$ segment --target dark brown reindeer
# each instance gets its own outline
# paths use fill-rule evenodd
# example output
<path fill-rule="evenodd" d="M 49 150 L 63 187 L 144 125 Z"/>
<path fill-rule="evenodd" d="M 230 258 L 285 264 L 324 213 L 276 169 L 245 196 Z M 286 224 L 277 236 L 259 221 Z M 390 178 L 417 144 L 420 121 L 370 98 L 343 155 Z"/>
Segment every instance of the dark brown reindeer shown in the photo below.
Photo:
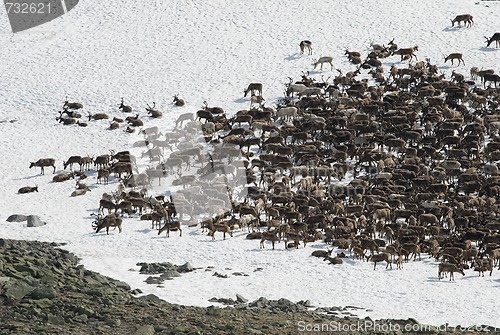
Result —
<path fill-rule="evenodd" d="M 167 220 L 164 221 L 166 221 L 163 226 L 158 231 L 158 235 L 161 235 L 162 232 L 166 231 L 166 236 L 169 237 L 170 231 L 179 231 L 179 236 L 182 236 L 182 231 L 180 221 L 176 220 L 171 221 Z"/>
<path fill-rule="evenodd" d="M 132 107 L 128 105 L 125 105 L 124 102 L 124 98 L 121 98 L 121 103 L 119 107 L 120 110 L 122 110 L 122 112 L 127 113 L 131 113 L 132 111 Z"/>
<path fill-rule="evenodd" d="M 457 66 L 459 66 L 461 61 L 465 67 L 465 62 L 464 62 L 462 53 L 452 53 L 447 56 L 444 57 L 444 61 L 445 63 L 449 60 L 450 60 L 452 65 L 453 65 L 455 59 L 459 61 Z"/>
<path fill-rule="evenodd" d="M 259 96 L 262 96 L 262 87 L 263 87 L 261 83 L 250 83 L 247 88 L 247 89 L 244 90 L 244 97 L 246 97 L 249 92 L 252 95 L 256 94 L 258 91 Z"/>
<path fill-rule="evenodd" d="M 76 109 L 81 109 L 83 108 L 83 104 L 74 102 L 70 102 L 67 100 L 66 100 L 63 106 L 63 108 Z"/>
<path fill-rule="evenodd" d="M 458 26 L 461 27 L 461 22 L 464 22 L 464 26 L 469 27 L 474 23 L 472 15 L 468 14 L 461 14 L 463 15 L 458 15 L 453 19 L 451 20 L 452 24 L 452 27 L 454 27 L 454 23 L 458 22 Z"/>
<path fill-rule="evenodd" d="M 70 156 L 68 160 L 67 161 L 63 161 L 63 167 L 65 170 L 69 166 L 72 171 L 72 167 L 75 163 L 80 165 L 80 171 L 82 168 L 82 157 L 80 156 Z"/>
<path fill-rule="evenodd" d="M 102 113 L 90 114 L 90 112 L 88 116 L 89 120 L 89 121 L 94 120 L 98 120 L 109 119 L 109 117 L 106 113 Z"/>
<path fill-rule="evenodd" d="M 153 106 L 151 107 L 148 103 L 147 106 L 146 111 L 154 118 L 158 118 L 163 116 L 163 113 L 155 108 L 155 102 L 153 102 Z"/>
<path fill-rule="evenodd" d="M 105 215 L 107 216 L 103 217 L 99 214 L 96 215 L 96 220 L 94 221 L 93 222 L 92 226 L 97 234 L 100 231 L 105 228 L 106 230 L 106 234 L 109 234 L 109 229 L 110 227 L 114 227 L 114 228 L 118 227 L 120 234 L 122 231 L 122 219 L 114 214 Z"/>
<path fill-rule="evenodd" d="M 44 174 L 44 167 L 50 166 L 53 167 L 53 173 L 55 173 L 55 168 L 56 170 L 55 163 L 55 159 L 51 158 L 42 158 L 44 159 L 39 159 L 39 160 L 35 162 L 31 162 L 29 168 L 36 167 L 40 167 L 41 169 L 41 174 Z"/>
<path fill-rule="evenodd" d="M 302 40 L 299 45 L 301 53 L 302 54 L 304 53 L 307 48 L 308 51 L 308 55 L 311 55 L 312 53 L 312 42 L 308 40 Z"/>
<path fill-rule="evenodd" d="M 497 88 L 497 82 L 500 82 L 500 76 L 497 74 L 485 73 L 482 78 L 484 84 L 483 85 L 486 89 L 486 84 L 488 81 L 493 82 L 494 82 L 495 88 Z"/>
<path fill-rule="evenodd" d="M 405 60 L 403 59 L 409 59 L 410 61 L 414 58 L 413 57 L 417 60 L 418 60 L 417 56 L 413 53 L 416 51 L 418 51 L 418 47 L 416 44 L 414 47 L 406 48 L 401 48 L 395 51 L 393 51 L 392 55 L 400 55 L 401 57 L 401 61 Z"/>
<path fill-rule="evenodd" d="M 491 38 L 484 36 L 486 38 L 487 42 L 487 47 L 489 47 L 492 42 L 495 41 L 495 46 L 498 48 L 500 45 L 500 32 L 496 32 Z"/>
<path fill-rule="evenodd" d="M 173 100 L 173 101 L 176 107 L 177 106 L 184 106 L 185 104 L 185 103 L 184 99 L 178 98 L 178 95 L 174 95 Z"/>
<path fill-rule="evenodd" d="M 38 186 L 33 187 L 29 186 L 24 186 L 26 187 L 21 187 L 18 191 L 19 194 L 24 194 L 34 192 L 38 192 Z"/>

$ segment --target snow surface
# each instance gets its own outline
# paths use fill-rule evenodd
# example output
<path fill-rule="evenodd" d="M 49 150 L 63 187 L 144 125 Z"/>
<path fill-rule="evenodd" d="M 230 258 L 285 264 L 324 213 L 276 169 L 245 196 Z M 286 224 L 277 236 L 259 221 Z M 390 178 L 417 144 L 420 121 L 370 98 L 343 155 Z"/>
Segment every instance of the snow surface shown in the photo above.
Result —
<path fill-rule="evenodd" d="M 52 183 L 52 170 L 41 176 L 38 169 L 28 169 L 29 163 L 43 157 L 56 157 L 58 171 L 62 171 L 62 162 L 72 155 L 97 155 L 129 148 L 141 135 L 107 130 L 109 121 L 92 121 L 87 128 L 61 125 L 54 120 L 63 100 L 84 102 L 84 113 L 106 112 L 112 116 L 125 117 L 117 108 L 121 96 L 147 120 L 146 126 L 159 125 L 164 131 L 171 130 L 178 114 L 197 111 L 205 100 L 212 106 L 221 106 L 230 114 L 249 107 L 249 99 L 243 99 L 242 90 L 251 82 L 263 82 L 266 101 L 270 106 L 282 96 L 287 76 L 298 80 L 302 71 L 308 71 L 319 80 L 338 74 L 334 71 L 312 71 L 312 59 L 328 55 L 333 57 L 335 67 L 347 72 L 355 69 L 343 56 L 346 48 L 367 54 L 371 42 L 387 44 L 393 37 L 400 47 L 419 46 L 418 57 L 422 60 L 428 57 L 448 76 L 453 68 L 467 76 L 471 65 L 499 70 L 500 49 L 486 48 L 484 38 L 500 30 L 500 3 L 443 0 L 413 1 L 394 0 L 384 5 L 378 0 L 352 1 L 219 0 L 205 1 L 153 0 L 149 1 L 113 0 L 106 1 L 86 0 L 62 17 L 34 29 L 12 35 L 5 12 L 0 10 L 0 122 L 0 145 L 2 158 L 0 205 L 2 215 L 18 214 L 36 214 L 49 224 L 36 228 L 27 228 L 25 223 L 0 223 L 0 236 L 4 238 L 65 242 L 65 248 L 79 256 L 87 268 L 126 282 L 146 293 L 152 293 L 170 302 L 188 305 L 207 306 L 211 297 L 234 298 L 237 293 L 252 301 L 262 296 L 272 299 L 285 298 L 296 301 L 309 299 L 314 306 L 358 306 L 358 315 L 376 318 L 414 318 L 423 323 L 461 325 L 487 324 L 499 327 L 498 315 L 500 284 L 499 271 L 493 271 L 493 276 L 478 277 L 471 269 L 453 282 L 437 279 L 437 265 L 430 259 L 405 264 L 402 271 L 379 268 L 374 272 L 371 263 L 348 260 L 341 266 L 333 266 L 310 256 L 311 251 L 326 247 L 319 241 L 297 250 L 284 250 L 282 243 L 273 251 L 268 243 L 262 251 L 257 240 L 245 240 L 246 232 L 238 231 L 224 242 L 218 234 L 214 242 L 198 228 L 185 228 L 182 238 L 173 232 L 169 239 L 151 229 L 151 222 L 125 218 L 123 233 L 95 234 L 91 227 L 91 213 L 96 212 L 101 194 L 116 190 L 117 182 L 97 186 L 95 172 L 87 180 L 93 191 L 81 197 L 70 197 L 75 182 Z M 147 276 L 138 273 L 137 262 L 171 262 L 178 265 L 188 262 L 200 269 L 157 287 L 144 282 Z M 471 28 L 451 28 L 450 19 L 463 12 L 473 14 L 475 23 Z M 467 67 L 454 67 L 443 63 L 444 55 L 462 51 Z M 150 120 L 145 117 L 145 105 L 153 103 L 166 114 L 162 119 Z M 305 38 L 313 41 L 313 56 L 299 55 L 298 43 Z M 23 195 L 15 194 L 20 187 L 39 185 L 40 192 Z M 386 71 L 393 64 L 404 67 L 396 55 L 383 60 Z M 178 109 L 171 104 L 174 93 L 186 100 L 187 105 Z M 214 271 L 229 275 L 226 279 L 213 276 Z M 249 276 L 234 276 L 232 272 L 243 272 Z M 204 271 L 212 265 L 213 271 Z"/>

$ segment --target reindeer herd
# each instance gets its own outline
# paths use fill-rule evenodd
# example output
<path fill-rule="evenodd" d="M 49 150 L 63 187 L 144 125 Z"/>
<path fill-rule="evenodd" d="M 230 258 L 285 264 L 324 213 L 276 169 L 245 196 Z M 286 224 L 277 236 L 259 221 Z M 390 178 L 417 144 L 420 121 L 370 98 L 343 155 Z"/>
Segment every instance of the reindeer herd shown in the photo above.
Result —
<path fill-rule="evenodd" d="M 500 94 L 495 84 L 500 81 L 494 70 L 471 69 L 469 77 L 454 71 L 449 79 L 429 59 L 422 61 L 417 59 L 418 46 L 399 49 L 392 39 L 387 47 L 372 43 L 364 61 L 360 52 L 345 50 L 344 54 L 356 70 L 319 81 L 305 71 L 299 81 L 290 80 L 275 107 L 265 107 L 262 83 L 250 83 L 243 92 L 244 97 L 250 96 L 251 108 L 238 111 L 230 117 L 223 108 L 205 104 L 199 111 L 180 114 L 170 130 L 157 127 L 143 128 L 135 133 L 144 138 L 127 151 L 96 156 L 72 156 L 63 161 L 64 172 L 53 177 L 54 183 L 79 178 L 74 195 L 83 195 L 90 189 L 81 181 L 91 169 L 95 172 L 95 185 L 110 182 L 117 184 L 116 192 L 103 194 L 92 225 L 96 233 L 111 228 L 122 230 L 124 218 L 151 221 L 151 227 L 159 234 L 179 231 L 179 239 L 184 228 L 199 229 L 215 241 L 218 232 L 223 240 L 239 232 L 247 238 L 259 240 L 260 250 L 270 243 L 273 249 L 281 243 L 290 251 L 314 243 L 321 243 L 330 249 L 312 252 L 332 264 L 342 264 L 345 257 L 374 263 L 385 262 L 387 267 L 402 269 L 404 263 L 430 256 L 438 262 L 438 278 L 473 269 L 483 275 L 500 266 Z M 65 123 L 84 105 L 66 102 L 57 121 Z M 171 186 L 176 188 L 175 194 L 150 194 L 153 182 L 160 184 L 172 178 Z M 380 59 L 399 54 L 401 62 L 410 60 L 406 66 L 385 69 Z M 141 159 L 148 158 L 149 167 L 143 172 L 138 171 L 133 150 L 143 150 Z M 51 167 L 56 171 L 55 158 L 44 158 L 31 163 L 30 167 Z M 471 15 L 458 15 L 451 23 L 469 27 L 474 23 Z M 154 103 L 145 109 L 150 120 L 164 116 Z M 137 114 L 125 119 L 131 129 L 145 126 Z M 333 57 L 322 57 L 313 63 L 314 68 L 328 64 L 333 70 Z M 312 54 L 312 42 L 304 40 L 299 44 L 301 53 Z M 451 53 L 444 61 L 455 60 L 465 65 L 461 53 Z M 122 98 L 119 108 L 122 113 L 133 113 Z M 19 193 L 39 192 L 37 186 L 19 189 Z M 184 101 L 174 96 L 175 106 L 188 108 Z M 498 33 L 488 39 L 487 45 L 500 40 Z M 340 250 L 335 257 L 330 256 L 335 247 Z"/>

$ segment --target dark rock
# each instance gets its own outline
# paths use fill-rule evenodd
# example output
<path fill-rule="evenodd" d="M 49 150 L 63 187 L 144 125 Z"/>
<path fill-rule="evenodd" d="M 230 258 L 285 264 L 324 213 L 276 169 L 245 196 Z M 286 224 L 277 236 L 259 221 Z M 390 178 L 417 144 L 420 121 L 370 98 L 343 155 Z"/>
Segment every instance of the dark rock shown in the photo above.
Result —
<path fill-rule="evenodd" d="M 18 280 L 10 280 L 5 284 L 4 289 L 5 289 L 4 296 L 10 299 L 15 300 L 20 300 L 33 291 L 36 288 L 31 285 L 26 282 L 27 281 L 16 279 Z"/>
<path fill-rule="evenodd" d="M 38 216 L 34 215 L 29 215 L 27 218 L 27 227 L 39 227 L 45 225 L 46 223 L 41 221 L 41 220 Z"/>
<path fill-rule="evenodd" d="M 11 222 L 23 222 L 27 220 L 29 218 L 25 215 L 13 214 L 8 217 L 6 221 Z"/>
<path fill-rule="evenodd" d="M 33 290 L 30 294 L 30 297 L 35 300 L 44 299 L 53 299 L 57 296 L 57 292 L 56 291 L 53 287 L 49 286 L 41 286 L 43 287 L 38 287 Z"/>
<path fill-rule="evenodd" d="M 151 325 L 143 325 L 145 326 L 141 326 L 135 331 L 134 335 L 153 335 L 155 334 L 155 330 L 153 326 Z"/>
<path fill-rule="evenodd" d="M 215 276 L 221 278 L 228 278 L 228 275 L 224 274 L 221 274 L 217 272 L 216 272 L 211 276 Z"/>
<path fill-rule="evenodd" d="M 157 284 L 155 285 L 163 283 L 164 279 L 163 279 L 159 277 L 155 277 L 151 276 L 149 277 L 144 281 L 148 284 Z"/>
<path fill-rule="evenodd" d="M 206 309 L 206 314 L 212 316 L 217 316 L 221 315 L 221 309 L 217 307 L 213 306 L 208 306 Z"/>

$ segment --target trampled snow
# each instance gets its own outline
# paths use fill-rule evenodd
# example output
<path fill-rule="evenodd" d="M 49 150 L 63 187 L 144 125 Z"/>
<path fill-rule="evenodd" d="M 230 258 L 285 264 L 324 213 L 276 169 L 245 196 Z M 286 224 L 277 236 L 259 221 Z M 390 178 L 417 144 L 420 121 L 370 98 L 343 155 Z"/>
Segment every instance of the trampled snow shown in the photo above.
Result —
<path fill-rule="evenodd" d="M 426 324 L 472 325 L 487 324 L 499 327 L 498 316 L 500 284 L 499 272 L 494 270 L 492 276 L 478 277 L 476 272 L 468 269 L 465 276 L 457 275 L 455 282 L 437 279 L 437 263 L 424 255 L 422 261 L 405 263 L 403 270 L 386 270 L 380 264 L 374 272 L 371 263 L 347 259 L 342 266 L 334 266 L 310 256 L 312 251 L 326 248 L 324 243 L 316 242 L 295 250 L 285 250 L 282 242 L 272 251 L 270 244 L 260 250 L 258 240 L 245 240 L 246 231 L 240 231 L 223 241 L 219 234 L 213 242 L 200 228 L 184 227 L 182 237 L 174 231 L 168 239 L 151 228 L 151 221 L 139 221 L 137 217 L 124 218 L 123 233 L 96 234 L 90 226 L 102 193 L 117 190 L 116 178 L 108 185 L 98 185 L 94 170 L 86 182 L 93 190 L 82 197 L 70 197 L 75 182 L 52 183 L 52 168 L 41 176 L 39 169 L 28 169 L 29 163 L 43 157 L 55 157 L 58 172 L 62 172 L 62 162 L 72 155 L 98 155 L 132 148 L 133 143 L 144 138 L 139 134 L 128 134 L 121 130 L 109 131 L 109 121 L 90 121 L 88 127 L 64 126 L 55 120 L 64 100 L 79 101 L 85 105 L 83 114 L 105 112 L 111 116 L 126 117 L 118 108 L 122 96 L 141 116 L 148 126 L 158 125 L 164 132 L 171 130 L 178 115 L 199 110 L 205 100 L 211 106 L 222 106 L 230 115 L 250 106 L 242 92 L 250 82 L 262 82 L 267 105 L 272 106 L 282 95 L 289 76 L 298 81 L 302 72 L 308 72 L 318 80 L 331 79 L 339 73 L 328 69 L 312 71 L 312 61 L 321 56 L 332 56 L 334 65 L 345 73 L 355 69 L 344 56 L 345 49 L 368 53 L 370 43 L 387 44 L 392 38 L 401 47 L 418 46 L 418 60 L 429 59 L 448 75 L 454 70 L 468 77 L 471 65 L 499 71 L 500 49 L 486 46 L 484 37 L 499 31 L 500 4 L 493 1 L 393 1 L 384 5 L 379 1 L 267 1 L 215 0 L 206 2 L 161 0 L 145 1 L 89 1 L 82 1 L 68 14 L 39 27 L 13 35 L 5 12 L 0 10 L 0 154 L 2 158 L 0 203 L 1 213 L 6 218 L 11 214 L 37 214 L 48 225 L 28 229 L 24 223 L 0 223 L 0 236 L 4 238 L 65 242 L 65 248 L 75 253 L 87 268 L 126 282 L 146 293 L 152 293 L 170 302 L 188 305 L 207 306 L 211 297 L 234 298 L 237 293 L 252 301 L 262 296 L 272 299 L 285 298 L 296 301 L 309 299 L 314 306 L 357 306 L 359 315 L 375 318 L 414 318 Z M 197 270 L 167 282 L 161 287 L 144 283 L 146 276 L 138 273 L 138 262 L 191 263 Z M 464 12 L 475 16 L 472 28 L 452 28 L 450 19 Z M 444 56 L 454 52 L 463 53 L 466 66 L 444 65 Z M 145 106 L 154 102 L 164 113 L 164 118 L 152 120 L 146 116 Z M 300 55 L 298 43 L 306 38 L 313 42 L 313 56 Z M 387 72 L 391 65 L 406 67 L 396 55 L 382 60 Z M 39 193 L 17 195 L 19 187 L 39 185 Z M 172 98 L 176 93 L 187 101 L 184 107 L 173 107 Z M 228 274 L 228 278 L 213 277 L 214 272 Z M 133 148 L 134 153 L 141 155 L 143 148 Z M 167 191 L 156 185 L 152 192 Z M 235 276 L 233 272 L 241 272 L 249 276 Z M 141 160 L 144 169 L 149 163 Z M 213 265 L 213 272 L 204 270 Z"/>

